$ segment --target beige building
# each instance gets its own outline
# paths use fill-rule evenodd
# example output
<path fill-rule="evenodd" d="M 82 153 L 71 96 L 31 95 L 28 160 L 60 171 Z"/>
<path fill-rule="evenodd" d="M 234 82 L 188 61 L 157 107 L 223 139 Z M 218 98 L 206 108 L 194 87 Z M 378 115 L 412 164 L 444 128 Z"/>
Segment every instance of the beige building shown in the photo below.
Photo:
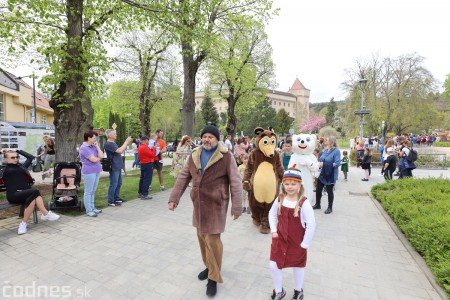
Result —
<path fill-rule="evenodd" d="M 272 107 L 278 112 L 280 109 L 284 109 L 288 113 L 290 117 L 297 119 L 295 120 L 309 119 L 309 104 L 310 90 L 305 88 L 297 77 L 288 92 L 284 92 L 275 90 L 267 90 L 267 96 L 271 102 Z M 213 97 L 213 100 L 218 113 L 227 112 L 228 104 L 226 100 Z M 205 96 L 205 91 L 199 91 L 195 93 L 196 111 L 201 110 L 201 105 Z M 214 88 L 211 88 L 212 94 L 214 94 Z"/>
<path fill-rule="evenodd" d="M 0 121 L 9 122 L 33 123 L 33 109 L 34 105 L 33 96 L 33 87 L 29 85 L 24 81 L 16 78 L 19 77 L 0 68 Z M 36 123 L 41 124 L 53 124 L 53 110 L 49 104 L 49 99 L 36 90 Z"/>

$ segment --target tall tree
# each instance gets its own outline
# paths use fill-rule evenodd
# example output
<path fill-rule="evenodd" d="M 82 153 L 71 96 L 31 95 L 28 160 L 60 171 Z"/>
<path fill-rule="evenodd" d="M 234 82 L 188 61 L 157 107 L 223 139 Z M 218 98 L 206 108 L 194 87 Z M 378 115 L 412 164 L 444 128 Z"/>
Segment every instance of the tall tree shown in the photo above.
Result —
<path fill-rule="evenodd" d="M 141 84 L 141 90 L 139 98 L 139 118 L 141 126 L 140 131 L 143 135 L 147 135 L 151 132 L 150 123 L 152 109 L 156 102 L 163 99 L 155 96 L 159 69 L 165 60 L 170 60 L 168 53 L 166 56 L 166 51 L 169 46 L 170 40 L 168 37 L 168 33 L 161 30 L 155 30 L 151 32 L 141 32 L 135 31 L 124 35 L 122 41 L 122 46 L 123 50 L 118 57 L 117 62 L 117 66 L 119 70 L 128 74 L 133 74 L 138 76 Z"/>
<path fill-rule="evenodd" d="M 327 106 L 326 117 L 326 122 L 328 126 L 334 127 L 335 117 L 335 116 L 337 110 L 337 106 L 334 100 L 334 98 L 333 96 L 330 100 L 330 101 Z"/>
<path fill-rule="evenodd" d="M 219 120 L 219 116 L 217 112 L 217 110 L 210 96 L 206 95 L 201 105 L 201 110 L 205 124 L 202 125 L 206 125 L 208 123 L 212 123 L 217 125 Z"/>
<path fill-rule="evenodd" d="M 103 81 L 103 76 L 108 68 L 105 46 L 106 42 L 113 42 L 116 36 L 125 29 L 142 26 L 144 22 L 148 21 L 148 15 L 144 15 L 133 5 L 129 5 L 130 1 L 96 0 L 89 1 L 79 0 L 64 0 L 60 1 L 52 0 L 9 0 L 7 6 L 0 7 L 0 37 L 5 41 L 4 45 L 10 45 L 10 52 L 35 46 L 40 55 L 32 58 L 38 66 L 45 69 L 47 75 L 42 79 L 41 84 L 44 90 L 52 95 L 50 104 L 54 111 L 54 118 L 56 141 L 56 161 L 74 161 L 77 155 L 76 147 L 78 142 L 77 137 L 81 136 L 83 130 L 92 125 L 92 113 L 91 96 L 98 91 Z"/>
<path fill-rule="evenodd" d="M 431 127 L 437 116 L 433 101 L 428 95 L 436 90 L 435 80 L 429 71 L 423 66 L 424 58 L 415 53 L 402 55 L 398 57 L 373 60 L 367 63 L 358 61 L 355 67 L 347 71 L 349 79 L 342 85 L 349 93 L 347 107 L 347 118 L 353 129 L 352 135 L 357 135 L 359 124 L 359 117 L 354 116 L 354 111 L 360 109 L 362 99 L 364 99 L 364 106 L 372 112 L 365 119 L 365 131 L 369 134 L 375 134 L 380 131 L 381 123 L 384 119 L 387 132 L 393 131 L 398 134 L 407 132 L 419 124 L 425 129 Z M 363 90 L 359 87 L 358 82 L 361 77 L 368 80 Z"/>
<path fill-rule="evenodd" d="M 208 1 L 200 0 L 168 0 L 160 2 L 159 10 L 164 11 L 159 18 L 162 25 L 167 27 L 177 36 L 177 40 L 181 48 L 183 61 L 183 74 L 184 78 L 182 123 L 183 134 L 193 135 L 194 126 L 195 102 L 195 80 L 201 64 L 206 59 L 210 52 L 217 44 L 217 31 L 222 28 L 228 28 L 230 18 L 238 16 L 251 15 L 255 19 L 266 19 L 270 17 L 271 12 L 272 0 L 212 0 Z"/>
<path fill-rule="evenodd" d="M 228 104 L 227 111 L 228 118 L 226 127 L 227 133 L 234 137 L 237 121 L 235 113 L 235 107 L 239 100 L 246 99 L 256 95 L 264 98 L 268 88 L 275 83 L 272 80 L 274 76 L 274 67 L 271 58 L 272 50 L 267 41 L 267 36 L 264 32 L 264 26 L 250 18 L 241 17 L 233 19 L 232 27 L 222 32 L 221 31 L 222 42 L 210 52 L 211 63 L 209 67 L 210 73 L 210 77 L 213 82 L 221 82 L 221 87 L 218 94 L 226 99 Z"/>
<path fill-rule="evenodd" d="M 288 133 L 290 128 L 292 127 L 295 118 L 291 118 L 287 112 L 282 108 L 277 113 L 275 118 L 276 122 L 275 128 L 278 134 L 279 134 L 283 135 Z"/>
<path fill-rule="evenodd" d="M 239 116 L 240 121 L 237 126 L 237 130 L 242 132 L 246 135 L 253 134 L 254 129 L 257 127 L 264 127 L 262 128 L 275 127 L 276 125 L 275 121 L 276 115 L 276 110 L 272 107 L 270 102 L 267 97 L 258 102 L 255 107 L 246 111 L 241 113 Z M 277 128 L 274 130 L 278 132 Z"/>

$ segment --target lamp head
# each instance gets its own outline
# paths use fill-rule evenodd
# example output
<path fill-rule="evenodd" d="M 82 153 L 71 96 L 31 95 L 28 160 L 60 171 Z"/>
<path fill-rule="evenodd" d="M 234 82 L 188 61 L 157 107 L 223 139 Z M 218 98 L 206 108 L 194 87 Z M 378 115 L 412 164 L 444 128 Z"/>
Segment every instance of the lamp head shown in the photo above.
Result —
<path fill-rule="evenodd" d="M 359 84 L 361 89 L 365 89 L 364 88 L 367 82 L 367 81 L 368 80 L 363 78 L 359 80 Z"/>

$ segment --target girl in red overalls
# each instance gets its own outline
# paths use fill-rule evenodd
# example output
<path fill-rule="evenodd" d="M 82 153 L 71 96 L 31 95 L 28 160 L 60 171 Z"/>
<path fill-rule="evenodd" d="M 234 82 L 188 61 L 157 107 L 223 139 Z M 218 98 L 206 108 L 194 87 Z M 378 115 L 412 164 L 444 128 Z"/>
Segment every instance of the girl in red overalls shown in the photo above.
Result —
<path fill-rule="evenodd" d="M 284 173 L 282 181 L 282 193 L 274 202 L 269 214 L 269 221 L 272 234 L 272 241 L 270 259 L 270 266 L 274 287 L 271 299 L 277 300 L 285 298 L 286 293 L 282 286 L 283 277 L 282 268 L 293 268 L 294 282 L 294 289 L 293 300 L 303 299 L 304 269 L 306 265 L 307 255 L 307 251 L 315 231 L 315 219 L 312 207 L 308 200 L 304 195 L 304 189 L 300 171 L 296 169 L 289 169 Z"/>

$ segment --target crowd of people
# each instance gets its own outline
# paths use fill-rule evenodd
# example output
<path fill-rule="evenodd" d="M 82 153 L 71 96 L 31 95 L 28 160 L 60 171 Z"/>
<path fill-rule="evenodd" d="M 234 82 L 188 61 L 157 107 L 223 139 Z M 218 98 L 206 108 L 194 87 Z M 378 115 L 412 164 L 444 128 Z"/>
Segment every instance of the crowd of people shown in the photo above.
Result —
<path fill-rule="evenodd" d="M 247 136 L 233 140 L 229 134 L 222 143 L 219 129 L 213 125 L 207 125 L 201 132 L 200 140 L 194 144 L 193 138 L 187 135 L 183 136 L 176 148 L 170 170 L 176 181 L 169 198 L 168 209 L 172 211 L 177 208 L 185 191 L 189 186 L 193 207 L 192 223 L 195 228 L 204 268 L 196 277 L 200 280 L 207 280 L 206 294 L 212 298 L 217 292 L 217 283 L 224 282 L 221 273 L 223 254 L 221 235 L 225 230 L 229 202 L 234 221 L 244 213 L 251 213 L 247 191 L 243 189 L 243 176 L 252 150 L 256 148 Z M 285 171 L 281 181 L 281 192 L 275 199 L 269 213 L 270 232 L 272 237 L 269 265 L 274 286 L 271 299 L 281 299 L 287 295 L 282 285 L 282 268 L 293 268 L 294 288 L 292 299 L 303 299 L 303 285 L 307 254 L 307 249 L 312 241 L 315 229 L 314 210 L 321 209 L 322 196 L 327 196 L 328 204 L 324 214 L 333 213 L 334 195 L 339 169 L 347 181 L 350 161 L 348 152 L 339 150 L 335 136 L 318 137 L 314 153 L 319 165 L 319 171 L 315 176 L 315 201 L 306 198 L 302 173 L 289 165 L 293 152 L 291 135 L 279 141 L 280 159 Z M 118 207 L 125 201 L 120 195 L 123 164 L 122 154 L 130 144 L 134 154 L 133 168 L 139 168 L 141 173 L 137 195 L 143 200 L 149 200 L 154 171 L 156 170 L 161 191 L 165 190 L 162 173 L 162 158 L 167 149 L 162 130 L 158 129 L 155 133 L 134 138 L 128 137 L 120 147 L 116 142 L 117 136 L 116 130 L 110 129 L 105 132 L 107 140 L 102 150 L 98 144 L 96 131 L 84 132 L 84 141 L 79 150 L 84 186 L 84 202 L 87 216 L 96 217 L 103 211 L 96 208 L 94 199 L 102 169 L 101 160 L 107 158 L 112 162 L 109 173 L 108 206 Z M 399 178 L 411 177 L 416 164 L 408 159 L 414 145 L 423 140 L 420 136 L 403 135 L 383 140 L 355 138 L 351 148 L 356 151 L 357 167 L 363 170 L 361 181 L 369 181 L 372 171 L 372 159 L 374 150 L 379 148 L 381 153 L 381 172 L 387 180 L 392 180 L 398 167 Z M 32 178 L 27 168 L 35 157 L 22 151 L 4 150 L 3 154 L 6 163 L 1 167 L 0 178 L 5 182 L 8 202 L 25 204 L 25 213 L 18 230 L 19 234 L 26 233 L 26 224 L 35 206 L 41 211 L 43 220 L 53 221 L 59 218 L 57 214 L 46 210 L 40 192 L 30 185 Z M 37 156 L 51 162 L 44 164 L 44 173 L 54 161 L 54 141 L 45 136 L 43 149 Z M 17 162 L 19 154 L 28 158 L 23 165 Z M 432 145 L 434 140 L 427 138 L 427 145 Z"/>

